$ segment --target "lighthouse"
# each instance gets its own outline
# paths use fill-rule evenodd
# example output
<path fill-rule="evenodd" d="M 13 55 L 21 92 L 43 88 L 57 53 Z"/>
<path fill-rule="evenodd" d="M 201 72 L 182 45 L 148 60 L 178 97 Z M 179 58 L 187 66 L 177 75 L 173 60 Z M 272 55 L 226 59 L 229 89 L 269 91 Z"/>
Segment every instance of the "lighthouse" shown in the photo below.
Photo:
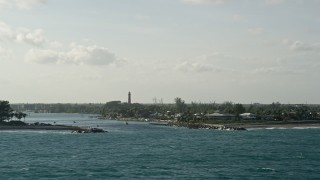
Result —
<path fill-rule="evenodd" d="M 131 104 L 131 92 L 129 90 L 128 95 L 128 104 Z"/>

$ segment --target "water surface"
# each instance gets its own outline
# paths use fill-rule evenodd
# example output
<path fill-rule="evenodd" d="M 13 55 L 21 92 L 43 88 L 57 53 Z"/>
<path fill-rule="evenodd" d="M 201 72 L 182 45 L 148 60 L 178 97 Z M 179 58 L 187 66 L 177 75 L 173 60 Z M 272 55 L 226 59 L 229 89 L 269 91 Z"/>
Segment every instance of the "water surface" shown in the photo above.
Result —
<path fill-rule="evenodd" d="M 152 126 L 144 122 L 131 122 L 127 125 L 120 121 L 109 121 L 92 118 L 88 115 L 74 114 L 30 114 L 25 122 L 38 122 L 75 125 L 90 127 L 100 127 L 110 132 L 102 134 L 72 134 L 68 131 L 0 131 L 0 179 L 319 179 L 320 155 L 320 129 L 263 129 L 243 131 L 196 130 L 192 129 L 157 126 Z"/>

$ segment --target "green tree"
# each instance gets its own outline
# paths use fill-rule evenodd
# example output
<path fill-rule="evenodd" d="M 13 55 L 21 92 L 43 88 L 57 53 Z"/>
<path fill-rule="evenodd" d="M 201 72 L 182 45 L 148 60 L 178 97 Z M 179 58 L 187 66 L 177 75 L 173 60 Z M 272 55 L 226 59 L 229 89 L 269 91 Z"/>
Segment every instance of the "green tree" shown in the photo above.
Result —
<path fill-rule="evenodd" d="M 226 101 L 228 102 L 224 102 L 224 103 L 220 105 L 219 110 L 223 112 L 224 113 L 230 113 L 230 114 L 234 113 L 234 106 L 232 102 Z"/>
<path fill-rule="evenodd" d="M 282 117 L 283 108 L 282 110 L 282 105 L 278 102 L 274 103 L 274 102 L 267 107 L 267 108 L 269 115 L 273 116 L 273 119 L 276 120 L 280 120 L 284 119 Z"/>
<path fill-rule="evenodd" d="M 0 121 L 7 120 L 9 120 L 12 116 L 13 109 L 10 106 L 9 101 L 0 101 Z"/>
<path fill-rule="evenodd" d="M 182 113 L 186 112 L 187 108 L 186 103 L 185 105 L 185 101 L 178 97 L 177 97 L 173 100 L 175 100 L 175 106 L 176 110 L 178 113 Z"/>
<path fill-rule="evenodd" d="M 21 119 L 26 117 L 26 114 L 21 112 L 17 112 L 13 114 L 15 115 L 14 116 L 19 120 L 21 120 Z"/>
<path fill-rule="evenodd" d="M 239 115 L 245 112 L 245 109 L 243 105 L 238 103 L 239 104 L 235 104 L 234 106 L 234 110 L 233 110 L 235 114 L 237 119 L 239 119 Z"/>

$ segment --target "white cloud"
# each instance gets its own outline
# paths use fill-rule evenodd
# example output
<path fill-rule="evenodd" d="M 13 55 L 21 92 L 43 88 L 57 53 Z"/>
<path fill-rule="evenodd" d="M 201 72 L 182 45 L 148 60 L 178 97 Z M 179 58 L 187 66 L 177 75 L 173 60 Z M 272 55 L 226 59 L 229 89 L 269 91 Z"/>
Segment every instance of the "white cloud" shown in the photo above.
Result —
<path fill-rule="evenodd" d="M 257 74 L 279 74 L 283 75 L 296 74 L 300 74 L 304 72 L 302 69 L 289 69 L 289 67 L 278 67 L 272 66 L 274 67 L 264 67 L 258 68 L 253 70 L 252 73 Z"/>
<path fill-rule="evenodd" d="M 3 22 L 0 22 L 0 41 L 7 40 L 7 39 L 11 39 L 16 35 L 14 35 L 15 33 L 14 32 L 9 25 Z"/>
<path fill-rule="evenodd" d="M 27 10 L 31 9 L 36 6 L 42 4 L 43 4 L 47 1 L 45 0 L 0 0 L 0 8 L 15 8 Z"/>
<path fill-rule="evenodd" d="M 227 72 L 231 72 L 234 70 L 231 68 L 229 68 L 229 64 L 232 64 L 235 60 L 235 58 L 219 53 L 215 53 L 210 55 L 206 55 L 194 58 L 191 60 L 185 60 L 179 64 L 175 66 L 175 70 L 177 70 L 185 72 L 193 72 L 197 73 L 212 72 L 224 72 L 229 71 Z"/>
<path fill-rule="evenodd" d="M 95 46 L 83 46 L 79 45 L 81 46 L 74 46 L 66 55 L 66 62 L 72 62 L 78 64 L 82 64 L 101 65 L 106 65 L 114 63 L 117 59 L 116 55 L 108 50 L 107 48 L 94 45 Z"/>
<path fill-rule="evenodd" d="M 118 57 L 113 53 L 108 50 L 107 48 L 94 45 L 95 46 L 90 46 L 72 45 L 67 52 L 62 51 L 58 51 L 47 49 L 31 49 L 25 56 L 26 61 L 41 64 L 62 64 L 85 65 L 105 65 L 116 64 L 121 63 L 122 59 Z"/>
<path fill-rule="evenodd" d="M 213 66 L 208 64 L 204 64 L 199 62 L 194 62 L 186 61 L 179 64 L 174 68 L 177 70 L 179 70 L 185 72 L 210 72 L 215 71 L 217 72 L 222 70 L 218 68 L 216 68 Z"/>
<path fill-rule="evenodd" d="M 63 45 L 56 41 L 49 41 L 45 39 L 44 33 L 42 29 L 35 29 L 19 28 L 16 30 L 12 29 L 10 26 L 3 22 L 0 22 L 0 41 L 9 41 L 29 44 L 30 45 L 38 47 L 36 48 L 30 49 L 25 56 L 26 61 L 33 62 L 41 64 L 58 64 L 95 65 L 99 65 L 120 64 L 122 60 L 121 58 L 117 57 L 114 53 L 110 52 L 107 48 L 94 45 L 95 46 L 87 46 L 72 44 L 67 51 L 57 50 L 58 49 L 62 49 Z"/>
<path fill-rule="evenodd" d="M 294 51 L 311 51 L 320 52 L 320 43 L 307 43 L 297 40 L 298 41 L 293 41 L 285 39 L 281 42 L 288 47 L 290 47 L 288 48 Z"/>
<path fill-rule="evenodd" d="M 221 4 L 227 1 L 228 0 L 180 0 L 183 2 L 191 4 L 206 4 L 210 3 L 217 4 Z"/>
<path fill-rule="evenodd" d="M 50 41 L 52 42 L 48 42 L 48 46 L 51 48 L 55 49 L 59 49 L 63 48 L 63 44 L 57 41 Z"/>
<path fill-rule="evenodd" d="M 19 30 L 18 31 L 16 34 L 16 41 L 38 46 L 44 44 L 46 40 L 43 34 L 43 30 L 41 29 L 29 30 L 24 28 Z"/>
<path fill-rule="evenodd" d="M 25 56 L 26 61 L 31 62 L 42 64 L 54 64 L 59 63 L 60 60 L 63 55 L 58 52 L 53 50 L 43 49 L 30 49 Z"/>
<path fill-rule="evenodd" d="M 32 30 L 25 28 L 19 28 L 16 30 L 12 28 L 7 24 L 3 22 L 0 22 L 0 41 L 6 41 L 4 40 L 10 41 L 23 42 L 32 45 L 40 46 L 44 44 L 46 42 L 45 38 L 43 34 L 43 30 L 41 29 L 36 29 Z"/>

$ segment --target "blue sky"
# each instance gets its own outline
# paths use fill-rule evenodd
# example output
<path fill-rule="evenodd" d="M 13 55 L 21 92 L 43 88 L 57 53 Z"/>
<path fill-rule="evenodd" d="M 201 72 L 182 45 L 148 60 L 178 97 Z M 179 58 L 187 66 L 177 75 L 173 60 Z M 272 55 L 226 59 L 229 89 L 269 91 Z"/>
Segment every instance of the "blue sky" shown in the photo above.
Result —
<path fill-rule="evenodd" d="M 171 103 L 175 97 L 180 97 L 188 102 L 218 102 L 231 101 L 237 103 L 270 103 L 278 101 L 282 103 L 320 103 L 318 79 L 320 74 L 318 70 L 320 66 L 320 13 L 318 9 L 320 1 L 316 0 L 186 0 L 16 0 L 0 0 L 0 74 L 1 94 L 0 98 L 14 102 L 29 102 L 52 103 L 63 102 L 82 103 L 86 102 L 101 103 L 113 100 L 126 101 L 127 92 L 131 90 L 133 102 L 147 103 L 152 102 L 154 98 L 161 99 L 167 103 Z"/>

